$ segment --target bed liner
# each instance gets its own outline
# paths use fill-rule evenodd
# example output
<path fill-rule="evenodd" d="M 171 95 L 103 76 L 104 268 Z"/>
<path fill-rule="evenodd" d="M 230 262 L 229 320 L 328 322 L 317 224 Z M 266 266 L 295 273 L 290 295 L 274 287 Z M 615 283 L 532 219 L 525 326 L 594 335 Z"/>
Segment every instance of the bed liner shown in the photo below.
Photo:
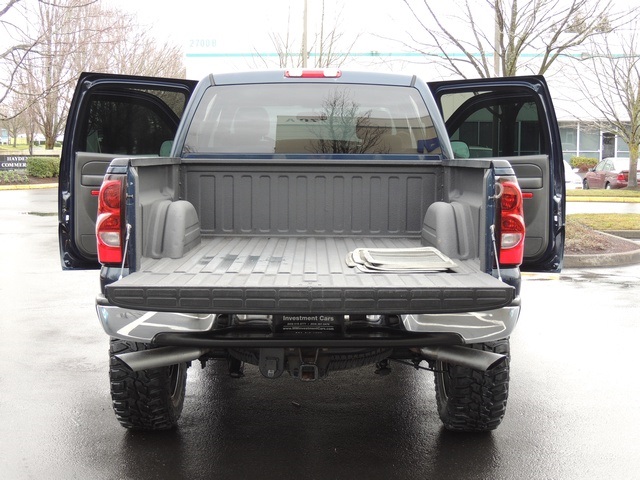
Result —
<path fill-rule="evenodd" d="M 160 259 L 142 258 L 141 269 L 106 287 L 106 296 L 111 304 L 125 308 L 172 312 L 281 314 L 302 313 L 331 314 L 389 314 L 466 312 L 500 308 L 510 304 L 515 296 L 514 288 L 481 271 L 477 260 L 454 259 L 455 266 L 439 272 L 366 272 L 348 265 L 347 256 L 357 248 L 420 248 L 420 238 L 381 237 L 313 237 L 217 236 L 202 238 L 201 244 L 179 259 L 164 258 Z"/>

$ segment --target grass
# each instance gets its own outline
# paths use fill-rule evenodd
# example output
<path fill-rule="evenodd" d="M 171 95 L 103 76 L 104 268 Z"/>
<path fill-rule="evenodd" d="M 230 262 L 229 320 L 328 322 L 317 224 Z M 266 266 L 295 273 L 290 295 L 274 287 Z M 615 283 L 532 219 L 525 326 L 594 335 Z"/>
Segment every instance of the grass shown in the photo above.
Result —
<path fill-rule="evenodd" d="M 617 215 L 606 215 L 595 218 L 588 219 L 593 227 L 582 223 L 585 217 L 590 217 L 592 215 L 568 215 L 565 226 L 566 230 L 565 253 L 571 255 L 613 253 L 629 252 L 638 248 L 635 243 L 613 235 L 607 235 L 601 232 L 605 230 L 607 219 L 604 217 L 614 217 Z M 637 219 L 634 225 L 628 224 L 634 227 L 629 229 L 637 230 L 639 223 Z M 616 224 L 616 229 L 622 229 L 619 224 Z M 635 216 L 640 219 L 640 214 Z"/>
<path fill-rule="evenodd" d="M 607 198 L 612 197 L 619 198 L 632 199 L 636 198 L 640 201 L 640 189 L 636 190 L 624 189 L 611 189 L 607 190 L 603 189 L 591 189 L 587 190 L 567 190 L 566 194 L 567 200 L 571 200 L 573 198 L 587 197 L 596 198 Z"/>
<path fill-rule="evenodd" d="M 14 148 L 13 143 L 7 144 L 1 144 L 0 147 L 0 154 L 7 152 L 11 153 L 12 152 L 21 152 L 28 151 L 29 147 L 29 145 L 25 142 L 18 142 Z"/>
<path fill-rule="evenodd" d="M 640 214 L 627 213 L 617 214 L 603 213 L 605 214 L 574 214 L 568 215 L 568 219 L 570 219 L 592 229 L 601 231 L 616 230 L 640 230 Z"/>
<path fill-rule="evenodd" d="M 640 231 L 640 214 L 596 213 L 592 214 L 571 214 L 566 217 L 566 233 L 565 254 L 587 254 L 608 253 L 629 251 L 634 248 L 632 243 L 617 237 L 600 233 L 610 231 Z M 567 191 L 567 201 L 580 201 L 584 198 L 597 199 L 596 201 L 607 201 L 640 202 L 640 190 L 619 189 L 605 190 L 573 190 Z"/>
<path fill-rule="evenodd" d="M 8 144 L 0 144 L 0 155 L 9 155 L 13 154 L 24 155 L 29 155 L 29 144 L 22 142 L 18 142 L 15 148 L 12 143 Z M 42 153 L 46 152 L 47 155 L 52 154 L 59 154 L 61 149 L 59 142 L 56 142 L 56 145 L 53 150 L 44 150 L 44 142 L 40 142 L 39 144 L 35 144 L 33 148 L 34 152 L 38 152 Z"/>
<path fill-rule="evenodd" d="M 637 247 L 632 243 L 614 235 L 606 235 L 600 232 L 627 230 L 640 231 L 640 214 L 571 214 L 567 216 L 565 227 L 566 233 L 565 254 L 581 254 L 618 253 L 630 251 Z"/>

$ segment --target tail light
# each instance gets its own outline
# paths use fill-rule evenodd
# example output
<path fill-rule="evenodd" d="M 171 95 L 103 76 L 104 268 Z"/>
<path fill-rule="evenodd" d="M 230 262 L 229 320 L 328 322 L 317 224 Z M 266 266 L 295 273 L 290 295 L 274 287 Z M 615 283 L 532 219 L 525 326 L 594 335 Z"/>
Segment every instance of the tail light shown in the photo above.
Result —
<path fill-rule="evenodd" d="M 122 246 L 124 219 L 124 211 L 122 202 L 124 195 L 124 179 L 111 179 L 107 176 L 102 184 L 98 196 L 98 212 L 96 226 L 97 249 L 99 262 L 103 264 L 120 264 L 123 259 L 123 244 Z"/>
<path fill-rule="evenodd" d="M 499 218 L 498 239 L 499 263 L 501 267 L 519 266 L 523 261 L 525 233 L 525 228 L 522 193 L 515 177 L 503 177 L 498 180 L 501 187 L 501 193 L 499 197 Z"/>
<path fill-rule="evenodd" d="M 285 71 L 285 77 L 288 78 L 337 78 L 341 77 L 342 73 L 339 69 L 290 69 Z"/>
<path fill-rule="evenodd" d="M 628 180 L 628 173 L 624 172 L 622 172 L 617 175 L 617 181 L 620 182 L 627 182 Z"/>

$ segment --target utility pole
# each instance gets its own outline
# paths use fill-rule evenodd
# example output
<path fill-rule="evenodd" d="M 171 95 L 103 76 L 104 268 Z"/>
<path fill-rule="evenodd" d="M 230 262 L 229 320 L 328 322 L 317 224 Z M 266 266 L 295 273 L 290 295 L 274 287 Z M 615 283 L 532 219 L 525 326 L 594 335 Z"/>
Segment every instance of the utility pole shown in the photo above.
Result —
<path fill-rule="evenodd" d="M 494 72 L 496 77 L 500 76 L 500 60 L 499 49 L 501 41 L 502 30 L 502 26 L 500 6 L 500 0 L 495 0 L 494 7 L 495 20 L 494 29 L 494 50 L 493 54 L 494 58 Z"/>
<path fill-rule="evenodd" d="M 305 68 L 307 67 L 308 48 L 307 43 L 307 0 L 304 0 L 303 21 L 303 25 L 302 48 L 302 67 Z"/>

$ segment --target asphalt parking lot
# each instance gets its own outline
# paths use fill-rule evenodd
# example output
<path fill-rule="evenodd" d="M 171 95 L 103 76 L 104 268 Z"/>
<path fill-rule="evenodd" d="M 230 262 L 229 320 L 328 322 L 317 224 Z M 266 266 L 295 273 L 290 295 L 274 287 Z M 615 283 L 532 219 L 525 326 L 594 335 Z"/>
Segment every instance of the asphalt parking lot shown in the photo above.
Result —
<path fill-rule="evenodd" d="M 178 430 L 159 434 L 129 432 L 119 426 L 111 410 L 107 372 L 107 338 L 98 323 L 92 302 L 99 286 L 96 272 L 62 272 L 58 257 L 55 191 L 28 191 L 0 191 L 0 301 L 4 309 L 0 321 L 0 422 L 1 428 L 0 477 L 10 479 L 143 479 L 150 478 L 371 479 L 419 478 L 438 479 L 640 479 L 640 382 L 634 377 L 638 369 L 637 340 L 640 329 L 637 292 L 640 265 L 605 269 L 568 269 L 560 275 L 527 276 L 523 285 L 523 312 L 512 340 L 512 375 L 508 414 L 498 431 L 480 435 L 454 434 L 442 430 L 436 411 L 432 375 L 396 363 L 390 376 L 377 376 L 370 369 L 336 373 L 317 383 L 299 383 L 285 377 L 269 382 L 250 367 L 244 379 L 230 379 L 221 368 L 190 368 L 186 404 Z"/>

